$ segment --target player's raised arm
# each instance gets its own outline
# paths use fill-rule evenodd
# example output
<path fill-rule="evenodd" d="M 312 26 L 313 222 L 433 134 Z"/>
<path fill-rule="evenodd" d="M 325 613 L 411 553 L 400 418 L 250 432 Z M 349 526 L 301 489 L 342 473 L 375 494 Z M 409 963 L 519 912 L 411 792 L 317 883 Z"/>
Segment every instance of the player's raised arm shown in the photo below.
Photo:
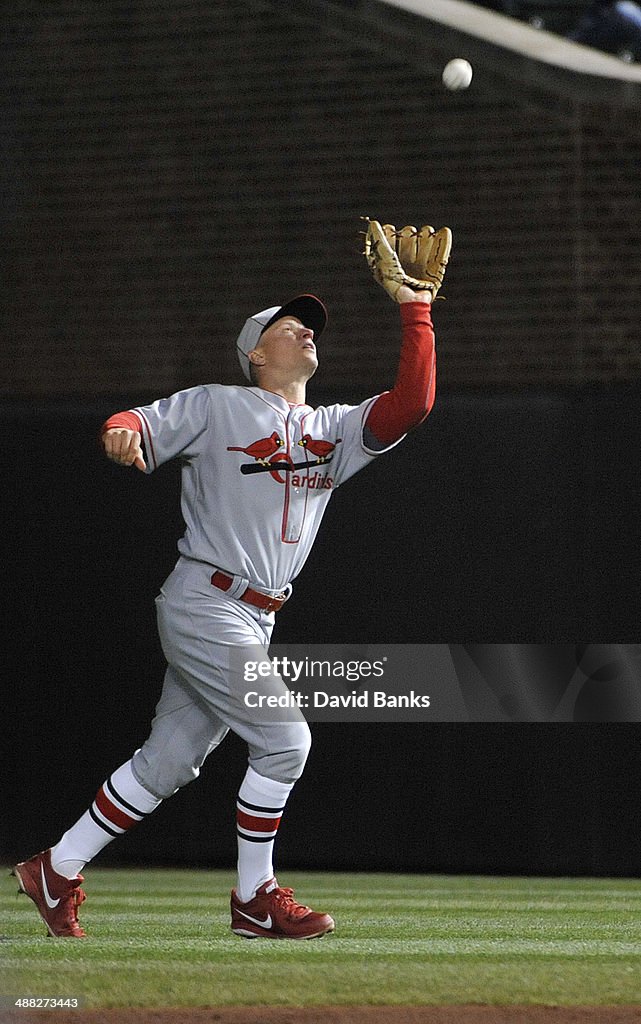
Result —
<path fill-rule="evenodd" d="M 381 395 L 370 409 L 365 425 L 364 441 L 371 450 L 381 450 L 397 441 L 426 418 L 434 404 L 436 384 L 436 359 L 434 333 L 430 313 L 432 303 L 442 283 L 450 252 L 452 239 L 449 227 L 435 231 L 429 224 L 417 229 L 410 225 L 398 230 L 391 224 L 380 225 L 379 221 L 369 220 L 365 243 L 365 256 L 375 279 L 401 307 L 402 343 L 397 377 L 393 389 Z"/>

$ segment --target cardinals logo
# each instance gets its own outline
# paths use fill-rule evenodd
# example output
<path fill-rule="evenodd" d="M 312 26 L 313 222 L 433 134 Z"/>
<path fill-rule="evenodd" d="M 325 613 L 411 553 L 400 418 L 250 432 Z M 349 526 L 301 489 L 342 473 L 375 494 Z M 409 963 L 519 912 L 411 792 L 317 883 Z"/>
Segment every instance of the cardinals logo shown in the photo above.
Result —
<path fill-rule="evenodd" d="M 282 439 L 275 430 L 270 436 L 258 440 L 246 447 L 238 446 L 229 446 L 226 451 L 234 451 L 241 452 L 254 459 L 261 465 L 267 467 L 270 459 L 284 443 Z"/>
<path fill-rule="evenodd" d="M 304 434 L 298 445 L 302 447 L 316 457 L 319 465 L 326 462 L 335 450 L 337 444 L 341 443 L 341 438 L 334 443 L 321 439 L 313 439 L 310 434 Z"/>
<path fill-rule="evenodd" d="M 319 438 L 314 438 L 307 432 L 297 444 L 305 450 L 305 461 L 295 462 L 289 453 L 280 451 L 285 443 L 276 430 L 270 436 L 259 439 L 247 446 L 228 446 L 226 451 L 243 453 L 255 461 L 241 464 L 240 473 L 247 476 L 267 471 L 276 482 L 284 484 L 287 474 L 291 474 L 294 486 L 307 486 L 312 489 L 331 488 L 333 484 L 333 478 L 316 472 L 311 476 L 296 472 L 331 462 L 337 445 L 341 443 L 342 439 L 332 442 Z M 309 460 L 309 455 L 315 456 L 313 460 Z"/>

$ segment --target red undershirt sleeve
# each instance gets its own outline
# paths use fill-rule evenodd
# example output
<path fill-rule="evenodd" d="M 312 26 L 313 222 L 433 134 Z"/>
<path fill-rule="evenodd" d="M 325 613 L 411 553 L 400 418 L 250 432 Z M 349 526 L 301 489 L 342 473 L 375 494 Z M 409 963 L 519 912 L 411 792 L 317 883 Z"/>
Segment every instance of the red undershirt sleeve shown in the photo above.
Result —
<path fill-rule="evenodd" d="M 436 387 L 436 364 L 435 341 L 429 303 L 412 302 L 399 305 L 402 328 L 402 343 L 398 371 L 393 389 L 379 396 L 371 408 L 366 419 L 365 427 L 382 444 L 389 445 L 394 443 L 410 430 L 422 423 L 433 407 Z"/>

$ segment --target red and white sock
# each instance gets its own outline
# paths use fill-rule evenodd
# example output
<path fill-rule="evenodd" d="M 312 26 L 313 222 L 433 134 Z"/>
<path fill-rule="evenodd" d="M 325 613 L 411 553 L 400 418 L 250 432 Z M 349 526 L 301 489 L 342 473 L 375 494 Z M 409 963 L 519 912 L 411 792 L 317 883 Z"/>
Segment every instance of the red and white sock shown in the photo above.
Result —
<path fill-rule="evenodd" d="M 293 785 L 280 782 L 261 776 L 249 766 L 239 791 L 237 805 L 238 865 L 238 898 L 243 903 L 250 902 L 259 887 L 274 877 L 273 858 L 274 842 L 286 802 Z"/>
<path fill-rule="evenodd" d="M 113 839 L 129 830 L 157 807 L 161 801 L 142 787 L 133 776 L 130 760 L 114 772 L 100 788 L 91 806 L 50 851 L 53 870 L 67 878 L 75 878 L 85 865 L 89 861 Z"/>

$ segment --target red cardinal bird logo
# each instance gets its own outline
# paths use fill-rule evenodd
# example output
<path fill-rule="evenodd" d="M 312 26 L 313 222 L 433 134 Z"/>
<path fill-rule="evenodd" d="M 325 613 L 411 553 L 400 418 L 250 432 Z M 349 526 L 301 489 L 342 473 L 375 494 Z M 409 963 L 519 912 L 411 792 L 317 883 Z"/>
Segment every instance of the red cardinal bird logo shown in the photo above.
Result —
<path fill-rule="evenodd" d="M 237 446 L 228 446 L 226 450 L 241 452 L 254 459 L 261 464 L 267 465 L 270 457 L 274 455 L 279 448 L 283 446 L 283 440 L 275 430 L 269 437 L 265 437 L 254 442 L 247 447 Z"/>
<path fill-rule="evenodd" d="M 316 457 L 320 463 L 324 462 L 334 451 L 337 444 L 341 443 L 341 438 L 334 443 L 321 439 L 315 439 L 309 434 L 305 434 L 297 444 Z"/>

